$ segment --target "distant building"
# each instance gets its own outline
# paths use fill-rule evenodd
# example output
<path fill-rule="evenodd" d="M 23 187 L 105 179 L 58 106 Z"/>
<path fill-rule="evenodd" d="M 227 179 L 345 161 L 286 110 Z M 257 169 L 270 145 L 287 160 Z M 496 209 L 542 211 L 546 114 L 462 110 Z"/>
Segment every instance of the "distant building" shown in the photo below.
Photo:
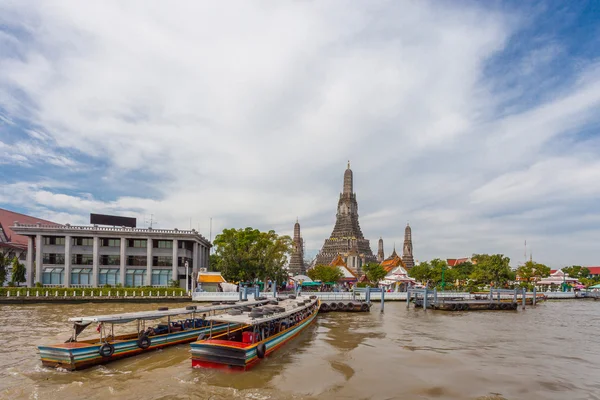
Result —
<path fill-rule="evenodd" d="M 384 247 L 383 240 L 380 236 L 379 242 L 378 240 L 378 245 L 377 262 L 381 263 L 385 258 L 384 251 Z"/>
<path fill-rule="evenodd" d="M 306 275 L 306 267 L 304 261 L 304 248 L 303 239 L 300 232 L 300 225 L 297 219 L 294 228 L 294 232 L 292 253 L 290 259 L 288 269 L 291 275 Z"/>
<path fill-rule="evenodd" d="M 387 273 L 391 273 L 390 272 L 398 267 L 402 267 L 402 268 L 406 269 L 406 267 L 402 259 L 396 252 L 395 246 L 392 253 L 392 254 L 386 259 L 381 262 L 381 264 L 384 268 Z"/>
<path fill-rule="evenodd" d="M 358 281 L 358 277 L 355 271 L 349 268 L 344 260 L 340 254 L 329 264 L 332 266 L 336 266 L 342 273 L 342 278 L 338 281 L 341 283 L 354 283 Z"/>
<path fill-rule="evenodd" d="M 465 258 L 449 259 L 446 260 L 449 267 L 451 268 L 463 263 L 469 262 L 473 263 L 472 259 L 468 257 L 463 257 Z"/>
<path fill-rule="evenodd" d="M 165 288 L 172 281 L 177 281 L 181 287 L 186 287 L 186 280 L 196 276 L 200 268 L 208 268 L 209 252 L 211 243 L 194 229 L 190 230 L 145 229 L 122 227 L 76 226 L 26 222 L 14 223 L 10 229 L 16 234 L 25 237 L 27 249 L 26 259 L 26 270 L 27 286 L 33 286 L 37 282 L 49 287 L 98 287 L 106 285 L 122 285 L 126 287 L 152 286 Z M 186 270 L 191 273 L 186 279 Z"/>
<path fill-rule="evenodd" d="M 339 255 L 343 258 L 348 268 L 356 272 L 359 276 L 362 275 L 362 266 L 370 262 L 376 262 L 376 258 L 373 254 L 368 239 L 365 239 L 359 225 L 358 214 L 358 206 L 355 193 L 353 191 L 353 174 L 349 164 L 344 174 L 343 187 L 343 191 L 340 195 L 337 208 L 336 221 L 333 231 L 330 238 L 326 239 L 322 248 L 316 258 L 315 265 L 328 265 Z"/>
<path fill-rule="evenodd" d="M 405 229 L 404 242 L 403 249 L 402 260 L 404 264 L 404 268 L 408 271 L 415 265 L 414 261 L 413 252 L 412 236 L 412 232 L 411 228 L 408 223 Z"/>
<path fill-rule="evenodd" d="M 15 212 L 0 208 L 0 253 L 3 253 L 10 261 L 16 256 L 21 263 L 25 264 L 27 253 L 28 240 L 27 236 L 20 235 L 14 232 L 11 227 L 16 223 L 31 224 L 41 223 L 51 225 L 58 225 L 53 222 Z M 6 282 L 10 282 L 12 277 L 12 263 L 7 266 L 7 278 Z"/>

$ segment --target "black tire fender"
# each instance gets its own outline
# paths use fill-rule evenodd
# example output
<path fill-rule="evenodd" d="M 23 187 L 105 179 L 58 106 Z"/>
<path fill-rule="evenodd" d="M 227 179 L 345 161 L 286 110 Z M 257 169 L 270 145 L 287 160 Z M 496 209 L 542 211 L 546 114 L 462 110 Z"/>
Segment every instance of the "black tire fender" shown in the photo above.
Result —
<path fill-rule="evenodd" d="M 365 311 L 363 312 L 369 311 L 369 307 L 368 304 L 364 303 L 360 306 L 361 311 Z"/>
<path fill-rule="evenodd" d="M 143 349 L 147 349 L 151 344 L 151 340 L 148 336 L 144 335 L 137 340 L 137 344 L 139 348 Z"/>
<path fill-rule="evenodd" d="M 322 303 L 320 306 L 320 311 L 326 312 L 329 311 L 329 305 L 326 303 Z"/>
<path fill-rule="evenodd" d="M 266 345 L 263 343 L 259 343 L 261 344 L 258 344 L 256 349 L 257 353 L 257 357 L 261 359 L 265 357 L 266 353 Z"/>
<path fill-rule="evenodd" d="M 470 305 L 468 304 L 463 304 L 462 310 L 465 311 L 469 310 L 470 309 Z"/>
<path fill-rule="evenodd" d="M 115 349 L 113 345 L 109 343 L 103 343 L 99 349 L 99 354 L 103 357 L 111 357 L 114 353 Z"/>

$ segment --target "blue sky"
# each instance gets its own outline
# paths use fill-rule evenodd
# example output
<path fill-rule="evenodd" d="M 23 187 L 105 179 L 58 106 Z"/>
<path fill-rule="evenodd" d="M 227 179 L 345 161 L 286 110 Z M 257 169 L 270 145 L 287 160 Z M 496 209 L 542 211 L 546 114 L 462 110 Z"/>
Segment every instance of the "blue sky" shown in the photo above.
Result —
<path fill-rule="evenodd" d="M 416 259 L 451 258 L 486 252 L 507 253 L 515 266 L 524 259 L 524 239 L 530 244 L 535 259 L 555 267 L 571 264 L 598 265 L 600 234 L 600 113 L 600 4 L 596 2 L 333 2 L 274 2 L 238 3 L 235 9 L 214 3 L 107 2 L 102 3 L 11 1 L 0 3 L 0 206 L 59 222 L 88 223 L 90 212 L 132 215 L 142 226 L 152 213 L 160 228 L 193 228 L 209 236 L 209 219 L 213 217 L 213 235 L 224 228 L 252 226 L 288 234 L 299 216 L 308 254 L 315 254 L 332 230 L 345 162 L 352 161 L 362 229 L 374 248 L 381 235 L 388 255 L 394 243 L 400 244 L 407 220 L 412 224 Z"/>

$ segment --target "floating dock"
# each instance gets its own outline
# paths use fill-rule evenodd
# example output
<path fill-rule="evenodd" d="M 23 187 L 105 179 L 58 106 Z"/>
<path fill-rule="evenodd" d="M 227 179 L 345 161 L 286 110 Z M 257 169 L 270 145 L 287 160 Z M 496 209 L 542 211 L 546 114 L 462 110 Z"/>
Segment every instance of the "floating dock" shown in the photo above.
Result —
<path fill-rule="evenodd" d="M 493 289 L 488 292 L 481 292 L 458 296 L 433 290 L 425 289 L 410 289 L 407 295 L 407 309 L 410 305 L 412 299 L 415 308 L 419 308 L 449 311 L 501 310 L 503 311 L 516 310 L 521 306 L 523 310 L 527 305 L 534 306 L 547 298 L 544 294 L 538 294 L 534 291 L 530 297 L 525 290 L 517 289 Z"/>
<path fill-rule="evenodd" d="M 322 301 L 320 307 L 319 312 L 369 312 L 370 310 L 371 304 L 366 302 L 356 301 Z"/>

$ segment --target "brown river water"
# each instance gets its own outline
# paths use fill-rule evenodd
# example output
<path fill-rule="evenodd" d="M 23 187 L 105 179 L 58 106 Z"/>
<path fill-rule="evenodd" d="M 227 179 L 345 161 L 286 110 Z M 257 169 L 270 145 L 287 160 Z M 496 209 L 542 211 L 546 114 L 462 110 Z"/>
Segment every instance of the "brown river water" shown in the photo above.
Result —
<path fill-rule="evenodd" d="M 118 304 L 0 305 L 0 399 L 212 399 L 480 399 L 600 399 L 600 301 L 572 300 L 546 303 L 522 311 L 446 312 L 406 309 L 405 303 L 389 302 L 385 304 L 385 313 L 381 314 L 377 302 L 370 313 L 332 313 L 319 315 L 315 323 L 273 355 L 263 360 L 252 371 L 235 373 L 204 369 L 192 369 L 188 345 L 180 345 L 76 372 L 62 372 L 42 367 L 35 345 L 62 342 L 71 335 L 67 317 L 155 309 L 159 304 Z"/>

